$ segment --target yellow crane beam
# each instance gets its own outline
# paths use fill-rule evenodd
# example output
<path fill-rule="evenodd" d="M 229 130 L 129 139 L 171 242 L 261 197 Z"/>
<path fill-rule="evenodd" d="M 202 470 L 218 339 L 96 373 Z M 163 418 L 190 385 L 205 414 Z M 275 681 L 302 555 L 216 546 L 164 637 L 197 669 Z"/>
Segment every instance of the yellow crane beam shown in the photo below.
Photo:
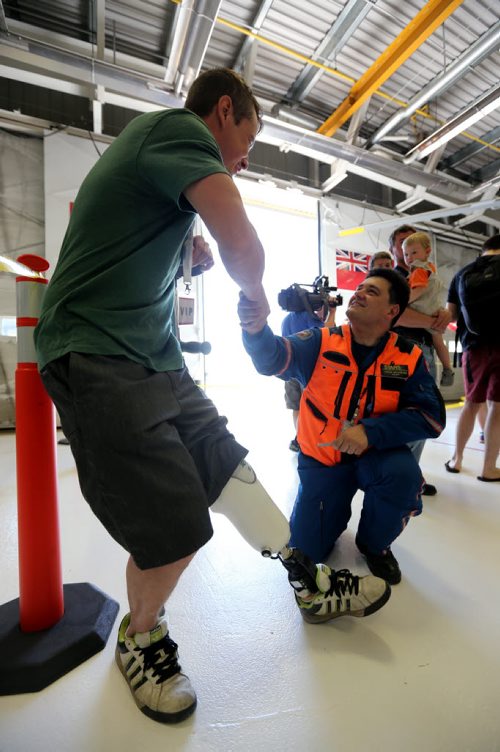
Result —
<path fill-rule="evenodd" d="M 414 18 L 352 87 L 347 97 L 333 113 L 324 122 L 316 131 L 323 135 L 330 136 L 354 114 L 368 97 L 372 95 L 454 11 L 464 0 L 429 0 Z"/>

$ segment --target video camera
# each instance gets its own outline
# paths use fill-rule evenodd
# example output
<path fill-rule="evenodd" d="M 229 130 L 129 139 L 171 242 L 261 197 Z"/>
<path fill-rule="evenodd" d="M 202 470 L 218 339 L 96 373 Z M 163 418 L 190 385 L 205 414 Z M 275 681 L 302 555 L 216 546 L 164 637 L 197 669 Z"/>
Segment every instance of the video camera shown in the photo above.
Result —
<path fill-rule="evenodd" d="M 318 310 L 325 305 L 332 307 L 336 307 L 342 304 L 343 300 L 340 294 L 336 295 L 334 298 L 330 298 L 330 292 L 337 290 L 337 287 L 329 286 L 329 278 L 326 276 L 318 276 L 314 281 L 312 285 L 300 285 L 295 283 L 289 287 L 280 291 L 278 295 L 278 302 L 281 308 L 289 312 L 298 312 L 307 311 L 311 313 Z M 312 288 L 312 292 L 306 291 L 305 287 Z"/>

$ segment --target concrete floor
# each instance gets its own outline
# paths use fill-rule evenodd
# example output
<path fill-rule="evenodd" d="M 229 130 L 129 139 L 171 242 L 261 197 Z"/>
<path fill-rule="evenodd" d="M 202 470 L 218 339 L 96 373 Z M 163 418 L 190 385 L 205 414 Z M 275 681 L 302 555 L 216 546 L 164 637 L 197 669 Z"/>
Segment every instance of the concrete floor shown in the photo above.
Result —
<path fill-rule="evenodd" d="M 442 464 L 451 456 L 458 409 L 449 409 L 447 431 L 426 446 L 422 464 L 427 480 L 438 486 L 439 495 L 425 499 L 424 514 L 413 521 L 393 547 L 404 576 L 384 609 L 365 619 L 342 618 L 323 625 L 306 625 L 301 619 L 280 563 L 264 560 L 246 544 L 224 518 L 214 516 L 215 535 L 184 575 L 168 606 L 171 634 L 179 644 L 181 664 L 196 688 L 199 704 L 194 716 L 172 728 L 153 722 L 139 712 L 113 660 L 115 629 L 104 650 L 41 692 L 0 697 L 0 752 L 104 752 L 166 749 L 170 752 L 417 752 L 492 752 L 500 750 L 500 716 L 497 703 L 500 692 L 500 603 L 498 583 L 500 568 L 500 488 L 477 482 L 482 450 L 476 430 L 461 475 L 447 475 Z M 242 388 L 218 386 L 209 394 L 230 419 L 230 428 L 251 450 L 249 458 L 285 515 L 290 512 L 296 487 L 296 457 L 288 449 L 292 416 L 284 409 L 281 383 L 259 378 Z M 120 602 L 120 616 L 127 611 L 123 573 L 126 555 L 101 528 L 81 498 L 70 448 L 58 445 L 59 498 L 64 582 L 91 582 Z M 1 555 L 0 605 L 18 597 L 17 540 L 14 432 L 0 432 L 0 479 Z M 360 505 L 358 493 L 351 523 L 329 563 L 336 567 L 348 566 L 362 575 L 368 571 L 353 542 Z"/>

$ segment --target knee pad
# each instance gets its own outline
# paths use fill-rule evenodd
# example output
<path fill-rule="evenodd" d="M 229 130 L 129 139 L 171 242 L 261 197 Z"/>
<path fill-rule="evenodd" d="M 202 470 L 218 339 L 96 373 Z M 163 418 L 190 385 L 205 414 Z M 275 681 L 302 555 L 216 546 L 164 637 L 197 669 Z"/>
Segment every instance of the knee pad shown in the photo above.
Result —
<path fill-rule="evenodd" d="M 290 536 L 289 524 L 287 520 L 258 480 L 253 468 L 243 459 L 237 467 L 218 498 L 211 506 L 211 511 L 223 514 L 228 518 L 247 542 L 256 550 L 267 556 L 276 555 L 286 547 Z"/>

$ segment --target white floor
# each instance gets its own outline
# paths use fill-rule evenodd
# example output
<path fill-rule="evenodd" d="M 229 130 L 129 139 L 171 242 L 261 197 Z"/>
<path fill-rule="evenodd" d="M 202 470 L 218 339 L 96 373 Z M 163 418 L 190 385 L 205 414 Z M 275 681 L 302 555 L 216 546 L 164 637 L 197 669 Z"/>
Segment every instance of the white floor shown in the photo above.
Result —
<path fill-rule="evenodd" d="M 460 475 L 446 474 L 442 463 L 451 456 L 458 409 L 450 409 L 445 433 L 426 447 L 422 463 L 427 480 L 438 485 L 439 495 L 425 499 L 425 513 L 411 523 L 394 547 L 404 578 L 383 610 L 365 619 L 342 618 L 323 625 L 306 625 L 297 610 L 281 564 L 263 559 L 243 542 L 224 518 L 214 517 L 215 535 L 185 574 L 167 609 L 173 638 L 179 642 L 181 663 L 196 687 L 199 704 L 194 716 L 175 727 L 162 726 L 139 713 L 113 660 L 115 632 L 103 651 L 39 693 L 0 697 L 0 752 L 104 752 L 166 749 L 170 752 L 262 752 L 492 752 L 500 750 L 500 648 L 500 603 L 498 581 L 500 569 L 500 488 L 477 482 L 482 450 L 475 432 L 466 456 L 466 467 Z M 257 388 L 215 387 L 210 395 L 230 418 L 230 427 L 251 450 L 250 459 L 279 506 L 288 514 L 293 502 L 296 479 L 296 458 L 287 448 L 292 435 L 290 414 L 284 409 L 281 383 L 260 378 Z M 123 573 L 126 555 L 100 527 L 81 498 L 69 447 L 58 446 L 59 486 L 64 583 L 90 581 L 120 602 L 120 616 L 127 609 Z M 18 596 L 14 433 L 0 432 L 0 481 L 1 555 L 0 605 Z M 353 543 L 360 502 L 357 495 L 351 524 L 330 564 L 368 573 Z"/>

